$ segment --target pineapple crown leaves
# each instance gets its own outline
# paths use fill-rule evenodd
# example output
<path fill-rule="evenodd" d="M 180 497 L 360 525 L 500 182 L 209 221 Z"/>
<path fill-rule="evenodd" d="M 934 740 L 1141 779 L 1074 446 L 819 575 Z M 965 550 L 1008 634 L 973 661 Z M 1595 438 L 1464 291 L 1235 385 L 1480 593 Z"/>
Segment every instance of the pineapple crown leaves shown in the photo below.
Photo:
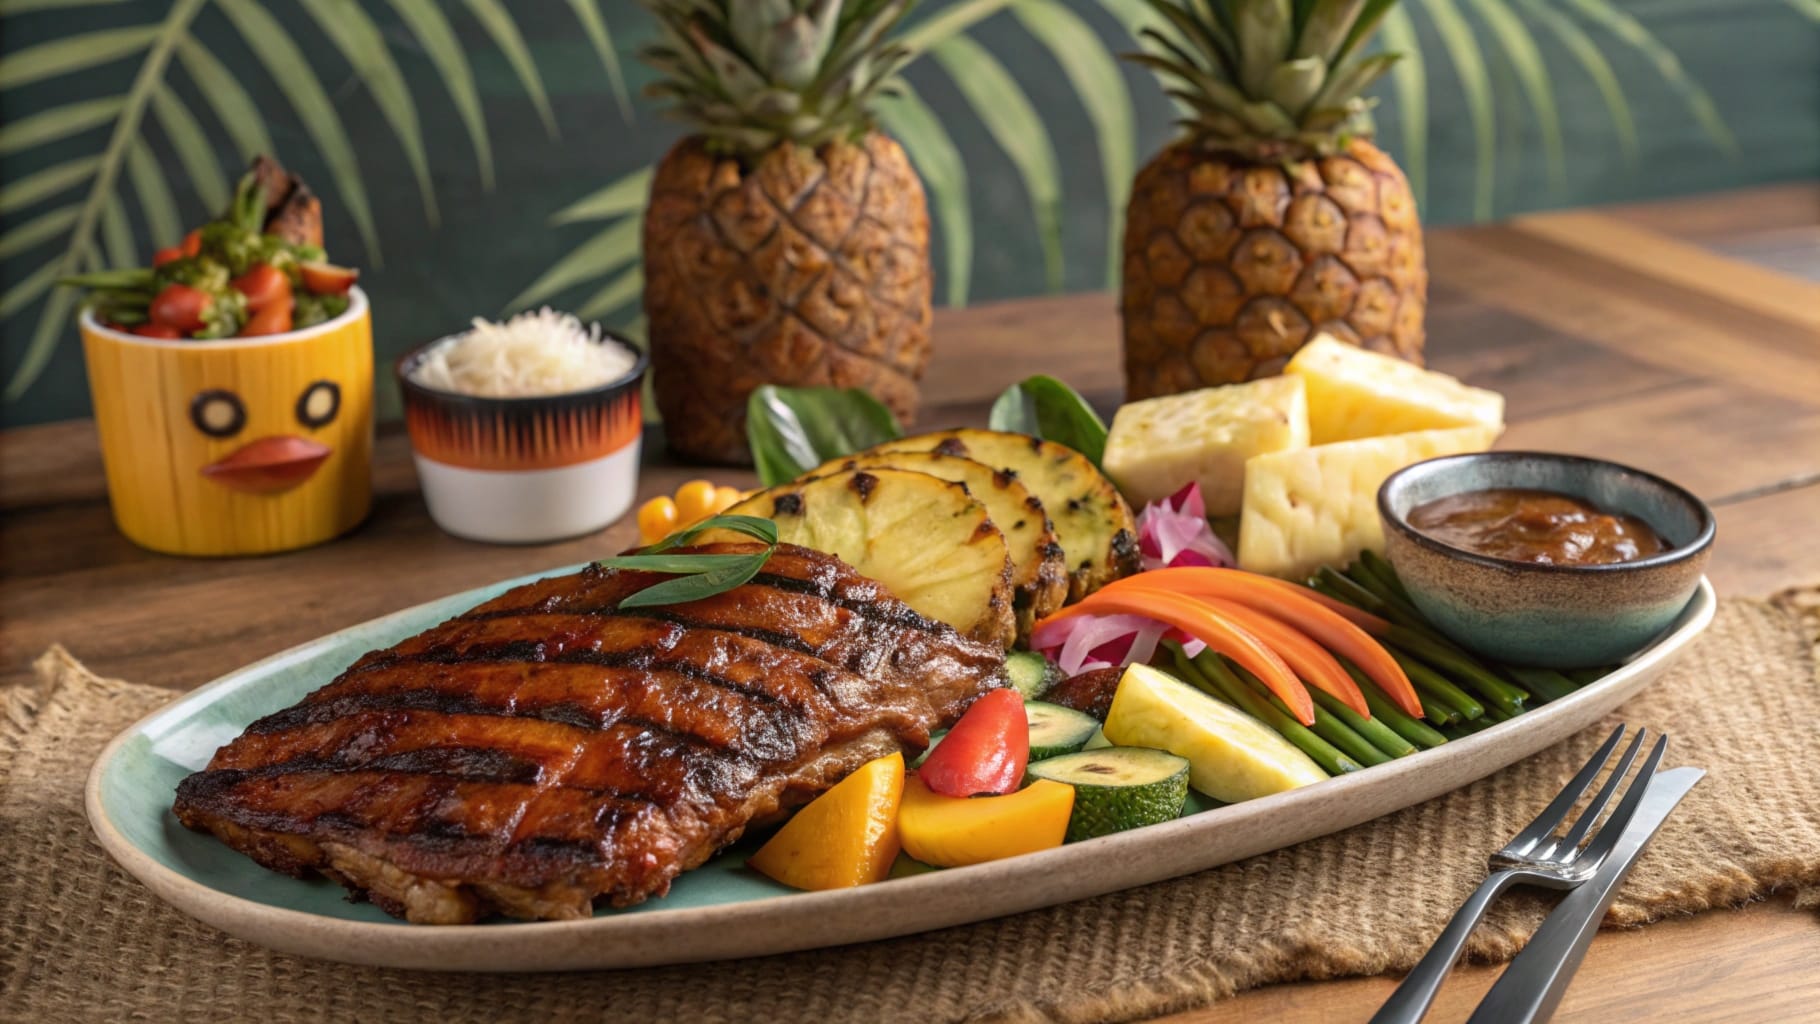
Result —
<path fill-rule="evenodd" d="M 661 39 L 640 53 L 663 77 L 645 91 L 675 104 L 669 113 L 694 127 L 713 148 L 753 158 L 784 142 L 816 147 L 831 141 L 858 137 L 873 126 L 870 104 L 913 53 L 889 37 L 914 0 L 642 0 L 658 21 Z"/>
<path fill-rule="evenodd" d="M 1352 137 L 1370 135 L 1372 101 L 1359 95 L 1398 60 L 1397 54 L 1362 54 L 1360 49 L 1395 0 L 1145 0 L 1163 23 L 1139 33 L 1146 52 L 1126 56 L 1156 73 L 1170 96 L 1182 103 L 1187 114 L 1179 121 L 1197 143 L 1259 161 L 1293 160 L 1336 152 Z"/>

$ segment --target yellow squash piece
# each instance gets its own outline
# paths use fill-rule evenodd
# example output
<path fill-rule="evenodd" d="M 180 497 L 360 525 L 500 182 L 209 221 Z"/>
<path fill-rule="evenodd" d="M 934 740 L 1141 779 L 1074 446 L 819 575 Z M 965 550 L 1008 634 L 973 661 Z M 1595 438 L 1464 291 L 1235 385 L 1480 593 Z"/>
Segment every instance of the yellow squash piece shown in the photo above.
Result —
<path fill-rule="evenodd" d="M 899 851 L 898 817 L 905 786 L 905 761 L 899 752 L 869 762 L 801 809 L 747 862 L 749 866 L 786 885 L 805 890 L 845 888 L 879 881 L 886 878 Z"/>
<path fill-rule="evenodd" d="M 1468 386 L 1452 377 L 1321 335 L 1298 351 L 1283 372 L 1305 381 L 1311 445 L 1419 431 L 1475 426 L 1497 433 L 1503 428 L 1504 398 L 1496 392 Z"/>
<path fill-rule="evenodd" d="M 999 796 L 950 798 L 930 791 L 915 774 L 906 779 L 898 822 L 904 851 L 917 861 L 944 867 L 965 866 L 1061 846 L 1075 801 L 1073 786 L 1042 779 L 1015 793 Z"/>
<path fill-rule="evenodd" d="M 1328 777 L 1314 761 L 1262 722 L 1157 669 L 1134 662 L 1122 675 L 1102 730 L 1114 745 L 1166 750 L 1190 761 L 1190 782 L 1194 789 L 1227 803 L 1265 796 L 1323 780 Z"/>
<path fill-rule="evenodd" d="M 1134 508 L 1170 496 L 1190 482 L 1199 483 L 1208 516 L 1232 516 L 1240 511 L 1246 459 L 1256 455 L 1307 447 L 1309 443 L 1309 411 L 1301 379 L 1281 376 L 1128 403 L 1118 410 L 1108 436 L 1102 466 Z"/>

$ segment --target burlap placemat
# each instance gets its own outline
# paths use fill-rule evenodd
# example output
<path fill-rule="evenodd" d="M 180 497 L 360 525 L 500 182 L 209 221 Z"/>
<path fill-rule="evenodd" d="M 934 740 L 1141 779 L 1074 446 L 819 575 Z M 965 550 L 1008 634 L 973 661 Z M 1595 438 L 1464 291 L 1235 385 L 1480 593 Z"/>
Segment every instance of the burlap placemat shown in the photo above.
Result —
<path fill-rule="evenodd" d="M 91 836 L 82 811 L 82 785 L 93 758 L 111 735 L 171 695 L 161 690 L 93 677 L 59 648 L 40 658 L 41 688 L 5 691 L 0 740 L 0 1017 L 23 1021 L 261 1019 L 266 1021 L 431 1019 L 446 1024 L 506 1019 L 670 1021 L 1129 1020 L 1198 1006 L 1245 988 L 1281 981 L 1405 969 L 1416 961 L 1461 900 L 1483 877 L 1486 856 L 1533 815 L 1585 759 L 1610 726 L 1601 726 L 1464 790 L 1336 835 L 1175 881 L 981 924 L 873 944 L 720 964 L 595 974 L 488 976 L 417 974 L 298 960 L 229 938 L 168 909 L 112 864 Z M 1797 905 L 1820 909 L 1820 738 L 1811 724 L 1819 692 L 1811 633 L 1800 624 L 1797 599 L 1779 605 L 1728 600 L 1710 631 L 1674 672 L 1624 708 L 1621 719 L 1671 734 L 1671 762 L 1710 770 L 1639 862 L 1607 924 L 1634 925 L 1791 891 Z M 1471 955 L 1485 960 L 1513 956 L 1549 904 L 1544 897 L 1519 894 L 1501 902 L 1473 940 Z M 1804 607 L 1820 620 L 1820 599 L 1810 592 Z"/>

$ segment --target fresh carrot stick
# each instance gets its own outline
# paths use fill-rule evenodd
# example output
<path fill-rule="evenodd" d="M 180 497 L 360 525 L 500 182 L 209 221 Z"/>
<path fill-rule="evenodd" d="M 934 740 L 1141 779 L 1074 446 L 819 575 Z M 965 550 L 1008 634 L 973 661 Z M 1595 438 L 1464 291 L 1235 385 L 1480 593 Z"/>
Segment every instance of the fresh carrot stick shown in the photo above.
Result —
<path fill-rule="evenodd" d="M 1255 591 L 1264 590 L 1292 599 L 1299 598 L 1345 619 L 1371 636 L 1381 636 L 1389 629 L 1390 623 L 1375 614 L 1305 586 L 1289 581 L 1236 569 L 1185 566 L 1152 570 L 1124 578 L 1107 585 L 1111 587 L 1140 584 L 1152 577 L 1167 579 L 1189 579 L 1209 573 L 1225 577 L 1235 577 L 1242 581 L 1242 585 Z M 1236 592 L 1224 595 L 1238 601 Z"/>
<path fill-rule="evenodd" d="M 1103 589 L 1035 624 L 1037 628 L 1081 614 L 1133 614 L 1168 624 L 1207 644 L 1209 648 L 1232 659 L 1259 678 L 1291 711 L 1304 726 L 1314 724 L 1314 703 L 1300 680 L 1280 656 L 1256 636 L 1208 606 L 1205 602 L 1170 591 L 1115 590 Z"/>
<path fill-rule="evenodd" d="M 1422 717 L 1420 700 L 1402 667 L 1355 617 L 1343 616 L 1329 609 L 1329 604 L 1345 607 L 1389 630 L 1389 624 L 1357 609 L 1289 582 L 1232 569 L 1183 567 L 1155 570 L 1128 577 L 1109 585 L 1106 589 L 1171 590 L 1197 597 L 1231 601 L 1268 615 L 1306 634 L 1334 653 L 1351 660 L 1376 682 L 1399 708 L 1413 717 Z M 1334 696 L 1347 699 L 1325 686 L 1319 687 Z"/>
<path fill-rule="evenodd" d="M 1204 602 L 1240 627 L 1256 636 L 1283 658 L 1302 681 L 1331 695 L 1362 716 L 1369 717 L 1369 710 L 1362 693 L 1332 654 L 1292 624 L 1234 601 L 1208 598 Z"/>

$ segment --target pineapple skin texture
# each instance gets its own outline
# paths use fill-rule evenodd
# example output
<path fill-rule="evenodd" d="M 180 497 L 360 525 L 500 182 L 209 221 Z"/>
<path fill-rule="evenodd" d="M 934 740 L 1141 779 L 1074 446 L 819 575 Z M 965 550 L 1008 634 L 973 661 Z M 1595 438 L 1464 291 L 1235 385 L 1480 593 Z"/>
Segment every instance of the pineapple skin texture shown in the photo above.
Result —
<path fill-rule="evenodd" d="M 1128 204 L 1121 295 L 1127 399 L 1139 399 L 1275 375 L 1304 343 L 1321 333 L 1420 365 L 1423 359 L 1427 274 L 1421 229 L 1406 177 L 1389 157 L 1367 141 L 1354 140 L 1343 153 L 1290 165 L 1256 164 L 1182 142 L 1167 148 L 1139 172 Z"/>
<path fill-rule="evenodd" d="M 919 382 L 928 363 L 932 309 L 928 214 L 923 188 L 899 144 L 876 131 L 852 143 L 835 142 L 813 151 L 793 144 L 773 148 L 748 167 L 734 157 L 710 153 L 701 137 L 684 138 L 671 149 L 655 172 L 644 227 L 644 309 L 648 318 L 654 391 L 671 449 L 690 459 L 733 465 L 751 464 L 745 437 L 746 401 L 758 385 L 860 387 L 878 397 L 904 424 L 915 420 Z"/>
<path fill-rule="evenodd" d="M 1290 361 L 1285 372 L 1306 382 L 1311 441 L 1315 445 L 1416 431 L 1476 425 L 1499 430 L 1503 424 L 1504 398 L 1496 392 L 1470 387 L 1452 377 L 1358 349 L 1322 335 L 1309 343 Z"/>
<path fill-rule="evenodd" d="M 1396 470 L 1431 457 L 1487 450 L 1499 434 L 1498 429 L 1476 426 L 1442 430 L 1432 430 L 1316 446 L 1301 450 L 1257 456 L 1247 463 L 1238 555 L 1241 569 L 1289 579 L 1304 579 L 1322 565 L 1345 566 L 1363 550 L 1383 550 L 1384 535 L 1376 503 L 1378 488 Z"/>
<path fill-rule="evenodd" d="M 1246 463 L 1252 456 L 1303 448 L 1309 445 L 1309 404 L 1302 378 L 1285 376 L 1127 403 L 1117 411 L 1101 465 L 1131 503 L 1138 506 L 1168 497 L 1189 482 L 1199 483 L 1208 516 L 1230 516 L 1240 513 Z"/>

